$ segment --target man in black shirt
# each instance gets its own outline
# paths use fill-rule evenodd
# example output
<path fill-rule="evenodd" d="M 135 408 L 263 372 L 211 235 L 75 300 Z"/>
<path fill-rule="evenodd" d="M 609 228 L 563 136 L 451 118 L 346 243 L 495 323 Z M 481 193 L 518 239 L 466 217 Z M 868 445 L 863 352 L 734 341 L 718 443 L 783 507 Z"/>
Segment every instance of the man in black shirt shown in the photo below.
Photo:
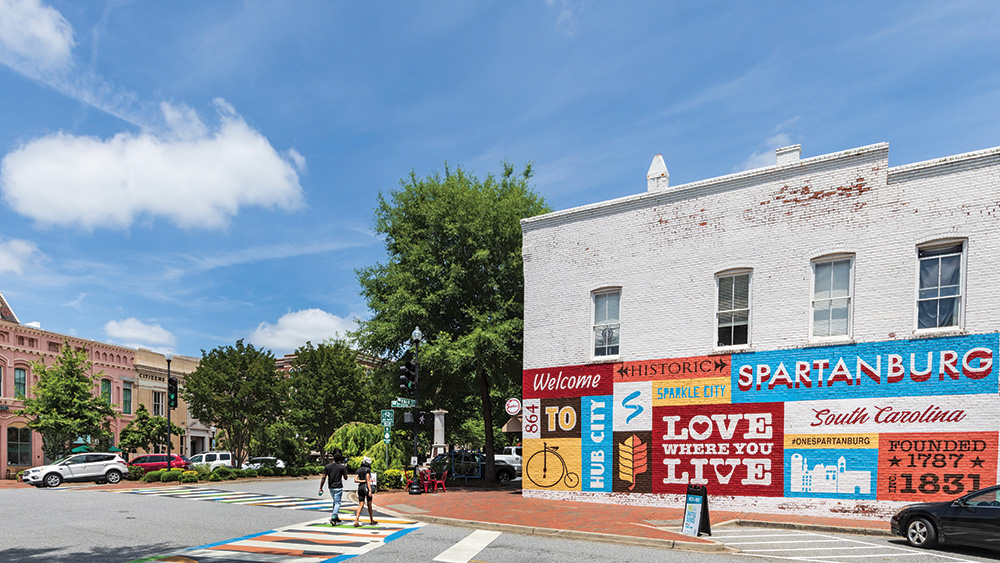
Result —
<path fill-rule="evenodd" d="M 339 513 L 342 498 L 343 488 L 343 479 L 348 478 L 347 468 L 343 465 L 344 457 L 338 450 L 334 455 L 334 461 L 323 468 L 319 489 L 319 493 L 322 497 L 324 484 L 329 477 L 329 490 L 333 500 L 332 516 L 330 520 L 332 525 L 336 525 L 340 524 Z"/>

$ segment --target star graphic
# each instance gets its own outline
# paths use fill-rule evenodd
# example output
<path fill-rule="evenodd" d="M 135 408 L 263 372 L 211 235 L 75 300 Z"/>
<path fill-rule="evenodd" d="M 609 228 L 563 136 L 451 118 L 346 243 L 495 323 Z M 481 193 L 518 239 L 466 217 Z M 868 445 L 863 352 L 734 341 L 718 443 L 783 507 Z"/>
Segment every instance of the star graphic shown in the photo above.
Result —
<path fill-rule="evenodd" d="M 972 467 L 983 467 L 983 464 L 985 460 L 980 458 L 978 455 L 975 459 L 971 460 L 972 462 Z"/>
<path fill-rule="evenodd" d="M 894 457 L 889 459 L 888 461 L 890 462 L 890 466 L 894 466 L 898 467 L 900 462 L 902 461 L 902 459 L 894 456 Z"/>

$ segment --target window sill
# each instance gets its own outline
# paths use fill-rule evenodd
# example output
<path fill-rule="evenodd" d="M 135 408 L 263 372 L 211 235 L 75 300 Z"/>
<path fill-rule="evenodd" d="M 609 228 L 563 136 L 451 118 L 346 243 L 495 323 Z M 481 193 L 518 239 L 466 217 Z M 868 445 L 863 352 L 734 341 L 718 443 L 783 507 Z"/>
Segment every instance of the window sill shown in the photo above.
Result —
<path fill-rule="evenodd" d="M 834 337 L 811 337 L 808 341 L 808 346 L 818 346 L 841 345 L 848 345 L 857 343 L 852 336 L 836 336 Z"/>
<path fill-rule="evenodd" d="M 923 338 L 949 336 L 961 336 L 969 334 L 961 327 L 939 327 L 941 328 L 918 329 L 914 330 L 912 334 L 914 338 Z"/>
<path fill-rule="evenodd" d="M 586 361 L 586 365 L 595 364 L 616 363 L 621 361 L 620 355 L 613 355 L 609 356 L 592 357 Z"/>
<path fill-rule="evenodd" d="M 725 346 L 718 346 L 713 348 L 712 354 L 722 355 L 724 354 L 741 353 L 745 353 L 753 351 L 752 346 L 748 344 L 747 345 Z"/>

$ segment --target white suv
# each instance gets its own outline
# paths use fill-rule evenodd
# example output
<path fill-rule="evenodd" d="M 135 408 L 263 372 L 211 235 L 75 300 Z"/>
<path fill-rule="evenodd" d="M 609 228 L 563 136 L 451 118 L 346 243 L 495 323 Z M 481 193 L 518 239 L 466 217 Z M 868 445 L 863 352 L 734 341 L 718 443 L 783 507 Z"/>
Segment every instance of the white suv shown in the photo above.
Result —
<path fill-rule="evenodd" d="M 231 453 L 227 451 L 211 451 L 197 454 L 189 459 L 190 466 L 202 464 L 208 464 L 211 470 L 224 466 L 229 467 L 233 467 L 233 457 Z"/>
<path fill-rule="evenodd" d="M 51 464 L 28 469 L 22 475 L 23 482 L 39 487 L 57 487 L 63 482 L 84 481 L 105 482 L 117 485 L 128 471 L 126 461 L 121 457 L 112 453 L 82 453 L 66 457 Z"/>

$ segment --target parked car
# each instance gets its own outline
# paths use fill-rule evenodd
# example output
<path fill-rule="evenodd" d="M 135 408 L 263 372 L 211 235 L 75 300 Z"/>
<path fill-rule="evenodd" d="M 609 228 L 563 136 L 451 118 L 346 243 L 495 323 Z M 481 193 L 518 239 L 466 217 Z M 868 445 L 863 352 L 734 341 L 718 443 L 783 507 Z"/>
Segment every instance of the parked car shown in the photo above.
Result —
<path fill-rule="evenodd" d="M 117 484 L 127 472 L 127 465 L 123 458 L 113 453 L 82 453 L 69 456 L 56 461 L 51 464 L 36 467 L 26 470 L 22 476 L 22 481 L 37 487 L 57 487 L 63 482 L 92 481 L 99 483 L 105 483 Z"/>
<path fill-rule="evenodd" d="M 485 470 L 485 457 L 480 451 L 462 450 L 443 453 L 435 457 L 430 464 L 432 472 L 441 475 L 445 470 L 449 471 L 449 477 L 460 478 L 481 478 Z M 518 474 L 515 467 L 501 459 L 495 459 L 494 465 L 496 481 L 504 483 L 514 480 Z"/>
<path fill-rule="evenodd" d="M 517 476 L 521 476 L 522 472 L 522 459 L 521 454 L 522 448 L 519 446 L 509 446 L 504 448 L 502 454 L 495 454 L 495 460 L 502 460 L 515 468 Z"/>
<path fill-rule="evenodd" d="M 167 454 L 147 454 L 139 456 L 128 462 L 128 466 L 135 466 L 142 467 L 146 473 L 151 471 L 164 470 L 168 468 L 167 459 Z M 190 463 L 186 457 L 176 454 L 170 454 L 171 461 L 169 466 L 173 468 L 189 469 Z"/>
<path fill-rule="evenodd" d="M 251 458 L 243 467 L 243 469 L 258 469 L 266 467 L 269 468 L 285 468 L 285 463 L 281 460 L 274 457 L 268 457 L 259 457 Z"/>
<path fill-rule="evenodd" d="M 904 507 L 891 517 L 890 522 L 892 533 L 904 537 L 909 544 L 915 547 L 930 548 L 940 543 L 984 547 L 1000 550 L 1000 484 L 968 494 L 951 501 L 912 504 Z"/>
<path fill-rule="evenodd" d="M 233 457 L 231 453 L 227 451 L 211 451 L 197 454 L 189 459 L 189 463 L 193 466 L 201 464 L 208 464 L 211 470 L 224 466 L 229 467 L 233 467 Z"/>

